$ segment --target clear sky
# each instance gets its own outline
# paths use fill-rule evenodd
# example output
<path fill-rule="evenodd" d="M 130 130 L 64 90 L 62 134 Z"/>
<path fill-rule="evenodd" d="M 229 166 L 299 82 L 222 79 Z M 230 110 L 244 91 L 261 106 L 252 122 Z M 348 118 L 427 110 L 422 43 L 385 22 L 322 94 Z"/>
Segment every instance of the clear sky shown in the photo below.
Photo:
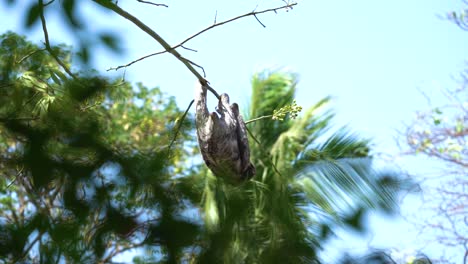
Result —
<path fill-rule="evenodd" d="M 300 105 L 306 108 L 328 94 L 334 97 L 332 107 L 336 112 L 335 126 L 349 125 L 357 133 L 373 138 L 376 152 L 396 153 L 396 130 L 413 118 L 415 110 L 428 108 L 427 102 L 421 93 L 436 94 L 431 100 L 435 106 L 440 99 L 437 90 L 456 86 L 452 78 L 464 69 L 468 51 L 467 46 L 468 34 L 449 22 L 440 18 L 446 12 L 463 8 L 462 1 L 430 0 L 358 1 L 299 1 L 297 6 L 289 12 L 282 11 L 260 15 L 264 28 L 252 16 L 211 30 L 186 44 L 199 52 L 181 51 L 187 58 L 203 66 L 212 85 L 219 92 L 228 92 L 233 100 L 245 106 L 248 102 L 250 91 L 250 78 L 254 72 L 268 68 L 284 68 L 298 73 L 300 77 L 297 96 Z M 145 22 L 171 44 L 176 44 L 198 31 L 212 24 L 216 13 L 218 22 L 247 12 L 284 5 L 281 0 L 233 1 L 166 1 L 170 8 L 149 6 L 132 0 L 120 0 L 119 5 Z M 82 8 L 90 30 L 94 32 L 110 29 L 121 36 L 125 52 L 119 55 L 100 49 L 94 61 L 94 66 L 101 71 L 120 65 L 147 54 L 161 50 L 160 46 L 152 39 L 129 22 L 102 10 L 90 1 L 83 1 Z M 126 79 L 133 82 L 142 82 L 149 87 L 160 86 L 163 91 L 175 96 L 180 107 L 185 108 L 192 98 L 195 78 L 182 64 L 170 55 L 165 54 L 147 59 L 128 68 L 126 72 Z M 371 217 L 375 233 L 371 244 L 381 247 L 419 247 L 413 242 L 416 233 L 399 218 Z M 38 26 L 27 32 L 23 30 L 19 19 L 30 1 L 22 0 L 14 7 L 0 6 L 0 32 L 11 30 L 27 34 L 33 42 L 42 42 L 42 32 Z M 49 13 L 49 34 L 56 44 L 62 42 L 73 44 L 75 40 L 58 21 L 55 13 Z M 416 173 L 430 164 L 421 163 L 410 168 Z M 416 202 L 413 198 L 404 203 L 411 210 Z M 111 75 L 122 75 L 121 71 L 105 73 Z"/>

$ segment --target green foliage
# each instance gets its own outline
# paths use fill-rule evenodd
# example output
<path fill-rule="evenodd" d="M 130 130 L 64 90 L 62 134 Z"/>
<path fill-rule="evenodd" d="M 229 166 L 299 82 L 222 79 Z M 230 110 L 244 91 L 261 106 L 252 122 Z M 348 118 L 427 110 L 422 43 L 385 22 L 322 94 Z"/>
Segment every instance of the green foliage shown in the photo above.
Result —
<path fill-rule="evenodd" d="M 289 116 L 293 119 L 297 118 L 298 114 L 302 111 L 302 107 L 297 105 L 295 99 L 291 105 L 287 105 L 277 110 L 276 109 L 273 111 L 273 115 L 272 119 L 274 120 L 278 120 L 283 121 L 286 115 L 289 114 L 291 115 Z"/>
<path fill-rule="evenodd" d="M 61 260 L 76 263 L 91 263 L 111 261 L 112 257 L 130 248 L 146 245 L 150 247 L 163 249 L 168 260 L 174 260 L 185 246 L 191 244 L 198 233 L 199 226 L 186 219 L 180 219 L 180 215 L 186 206 L 184 202 L 185 187 L 174 182 L 168 186 L 169 178 L 183 175 L 187 150 L 177 146 L 168 152 L 167 146 L 172 138 L 172 121 L 182 114 L 175 104 L 174 99 L 166 96 L 158 89 L 149 89 L 140 84 L 134 90 L 128 83 L 108 80 L 93 76 L 79 76 L 75 79 L 66 77 L 57 63 L 47 52 L 28 42 L 24 38 L 10 32 L 0 36 L 0 49 L 2 78 L 0 85 L 0 150 L 1 156 L 0 171 L 1 177 L 0 214 L 0 260 L 8 262 L 53 262 Z M 54 47 L 60 59 L 67 63 L 70 56 L 69 52 L 59 47 Z M 178 140 L 186 140 L 188 135 L 185 131 L 186 122 Z"/>

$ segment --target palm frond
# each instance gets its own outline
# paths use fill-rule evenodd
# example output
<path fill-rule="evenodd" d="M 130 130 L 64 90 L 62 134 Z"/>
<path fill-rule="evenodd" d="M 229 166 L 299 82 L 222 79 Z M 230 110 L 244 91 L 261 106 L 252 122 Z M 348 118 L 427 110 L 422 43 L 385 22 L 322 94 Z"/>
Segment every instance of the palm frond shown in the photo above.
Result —
<path fill-rule="evenodd" d="M 257 117 L 271 115 L 275 109 L 279 109 L 284 106 L 292 103 L 294 96 L 297 82 L 295 74 L 288 73 L 272 72 L 274 73 L 262 72 L 253 76 L 252 81 L 252 98 L 250 110 L 250 117 Z M 290 125 L 290 122 L 256 122 L 248 125 L 250 129 L 264 146 L 268 149 L 275 141 L 277 136 L 288 129 Z"/>
<path fill-rule="evenodd" d="M 310 203 L 314 205 L 321 210 L 334 217 L 337 221 L 341 221 L 344 215 L 363 209 L 381 209 L 388 210 L 395 207 L 400 183 L 394 175 L 383 173 L 376 171 L 372 168 L 372 160 L 369 158 L 343 158 L 335 160 L 328 159 L 312 162 L 300 171 L 296 184 L 302 188 Z"/>
<path fill-rule="evenodd" d="M 332 134 L 322 143 L 315 143 L 320 140 L 321 133 L 316 133 L 310 136 L 306 144 L 306 148 L 300 153 L 295 161 L 295 167 L 296 171 L 303 169 L 303 165 L 307 166 L 312 162 L 324 160 L 336 160 L 344 158 L 358 158 L 369 157 L 369 148 L 370 140 L 360 138 L 356 135 L 349 132 L 346 128 L 342 128 Z M 326 131 L 326 127 L 319 132 Z"/>
<path fill-rule="evenodd" d="M 317 138 L 323 134 L 328 128 L 329 122 L 334 115 L 329 111 L 323 111 L 323 109 L 330 101 L 330 97 L 325 97 L 313 106 L 308 109 L 302 116 L 292 122 L 288 130 L 285 131 L 278 136 L 271 149 L 270 153 L 276 166 L 281 170 L 288 170 L 301 152 L 303 152 Z"/>

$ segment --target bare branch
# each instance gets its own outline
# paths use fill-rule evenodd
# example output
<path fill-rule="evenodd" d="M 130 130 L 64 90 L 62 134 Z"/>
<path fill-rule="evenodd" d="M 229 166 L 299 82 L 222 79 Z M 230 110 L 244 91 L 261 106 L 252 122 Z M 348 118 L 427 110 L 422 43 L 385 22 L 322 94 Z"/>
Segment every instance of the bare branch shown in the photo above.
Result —
<path fill-rule="evenodd" d="M 165 4 L 162 4 L 154 3 L 147 1 L 141 0 L 137 0 L 138 2 L 143 3 L 144 3 L 157 6 L 162 6 L 167 8 L 169 6 Z"/>
<path fill-rule="evenodd" d="M 51 0 L 43 5 L 45 6 L 43 7 L 50 5 L 51 4 L 56 0 Z"/>
<path fill-rule="evenodd" d="M 157 52 L 147 55 L 146 55 L 127 64 L 116 67 L 109 68 L 107 71 L 114 70 L 119 70 L 119 69 L 128 67 L 135 63 L 147 58 L 153 56 L 165 53 L 168 51 L 159 51 L 161 52 Z"/>
<path fill-rule="evenodd" d="M 39 12 L 41 19 L 42 27 L 42 31 L 44 31 L 44 38 L 46 49 L 55 60 L 63 69 L 67 74 L 76 79 L 76 77 L 68 68 L 58 57 L 51 48 L 49 40 L 49 34 L 47 31 L 47 27 L 45 18 L 44 13 L 44 7 L 49 4 L 53 2 L 53 1 L 48 2 L 45 6 L 43 0 L 38 0 L 39 2 Z"/>
<path fill-rule="evenodd" d="M 168 147 L 168 153 L 176 140 L 177 137 L 179 133 L 184 120 L 185 120 L 187 114 L 194 102 L 194 100 L 192 100 L 189 104 L 186 110 L 179 121 L 178 127 L 177 127 L 173 138 Z"/>
<path fill-rule="evenodd" d="M 58 57 L 54 52 L 51 47 L 50 45 L 47 27 L 45 18 L 44 14 L 44 10 L 45 4 L 44 6 L 43 0 L 38 0 L 40 17 L 44 34 L 45 42 L 45 48 L 56 61 L 64 70 L 70 76 L 74 78 L 76 78 L 76 77 L 69 69 Z M 46 4 L 48 4 L 52 3 L 52 1 L 51 1 Z"/>
<path fill-rule="evenodd" d="M 197 50 L 193 49 L 183 46 L 181 46 L 182 48 L 190 51 L 197 52 L 199 52 Z"/>
<path fill-rule="evenodd" d="M 184 60 L 185 60 L 191 64 L 201 69 L 205 78 L 206 78 L 206 73 L 203 67 L 197 64 L 190 60 L 184 58 Z"/>
<path fill-rule="evenodd" d="M 218 23 L 214 23 L 214 24 L 194 34 L 172 48 L 177 48 L 183 45 L 187 42 L 196 37 L 214 28 L 234 21 L 242 18 L 250 16 L 254 16 L 265 13 L 270 12 L 275 12 L 279 10 L 286 9 L 292 9 L 298 3 L 292 3 L 279 7 L 267 9 L 260 11 L 252 11 L 248 13 L 229 19 Z"/>
<path fill-rule="evenodd" d="M 263 153 L 262 151 L 262 153 L 271 165 L 276 173 L 281 177 L 282 176 L 280 172 L 273 161 L 273 159 L 270 153 Z M 259 146 L 263 146 L 260 142 L 247 127 L 246 129 L 248 133 L 254 140 Z"/>
<path fill-rule="evenodd" d="M 255 13 L 254 16 L 255 18 L 265 29 L 266 27 L 259 19 Z"/>

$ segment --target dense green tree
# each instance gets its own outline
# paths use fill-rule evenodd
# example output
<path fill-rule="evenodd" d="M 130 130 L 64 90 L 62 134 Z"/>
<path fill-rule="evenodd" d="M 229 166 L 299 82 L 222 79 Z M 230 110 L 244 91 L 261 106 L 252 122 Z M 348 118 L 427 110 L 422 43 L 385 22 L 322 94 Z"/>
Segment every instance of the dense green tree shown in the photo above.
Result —
<path fill-rule="evenodd" d="M 157 88 L 149 89 L 140 84 L 132 88 L 127 82 L 107 80 L 90 74 L 74 73 L 69 77 L 55 59 L 46 51 L 28 42 L 23 38 L 11 32 L 0 36 L 1 77 L 0 88 L 0 151 L 1 155 L 0 174 L 1 195 L 0 200 L 0 257 L 7 262 L 50 262 L 62 260 L 73 263 L 85 263 L 108 262 L 117 254 L 133 247 L 145 244 L 163 246 L 174 258 L 185 237 L 193 236 L 197 227 L 189 221 L 176 220 L 177 210 L 183 210 L 185 204 L 173 198 L 182 199 L 181 192 L 174 186 L 166 186 L 168 179 L 189 173 L 184 166 L 185 149 L 180 147 L 167 149 L 173 138 L 174 119 L 182 114 L 175 104 L 174 98 L 168 97 Z M 67 47 L 53 47 L 55 53 L 66 66 L 70 64 L 71 53 Z M 164 228 L 173 229 L 174 224 L 179 229 L 187 228 L 180 236 L 157 233 Z M 187 129 L 179 133 L 179 140 L 187 139 Z"/>

